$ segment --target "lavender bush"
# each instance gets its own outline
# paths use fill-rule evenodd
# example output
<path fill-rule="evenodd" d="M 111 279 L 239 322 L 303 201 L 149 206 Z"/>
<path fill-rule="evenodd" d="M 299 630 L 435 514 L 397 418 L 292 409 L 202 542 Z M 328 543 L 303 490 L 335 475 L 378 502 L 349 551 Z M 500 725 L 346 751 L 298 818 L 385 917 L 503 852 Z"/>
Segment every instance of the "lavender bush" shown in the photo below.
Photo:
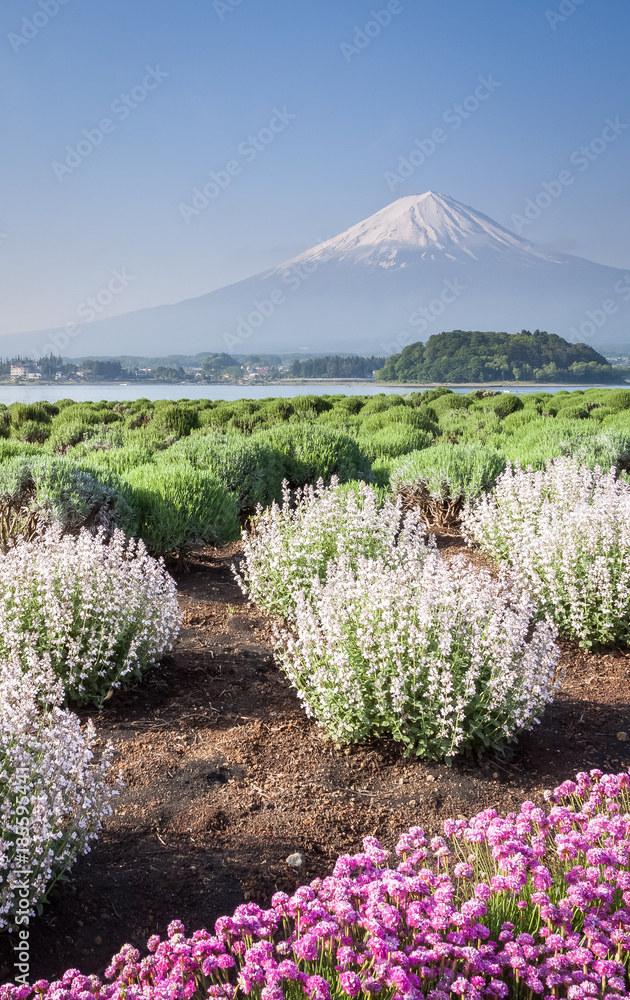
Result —
<path fill-rule="evenodd" d="M 542 610 L 554 619 L 562 633 L 579 641 L 583 647 L 616 642 L 628 643 L 630 636 L 630 485 L 618 479 L 613 468 L 607 474 L 598 467 L 591 469 L 570 458 L 555 458 L 544 471 L 524 471 L 518 466 L 509 466 L 499 479 L 494 493 L 483 497 L 480 503 L 466 506 L 462 528 L 469 541 L 477 544 L 499 562 L 511 566 L 538 602 Z"/>
<path fill-rule="evenodd" d="M 357 558 L 354 567 L 347 557 L 328 565 L 326 584 L 314 579 L 310 595 L 298 594 L 296 600 L 294 628 L 279 633 L 278 657 L 308 711 L 335 741 L 351 741 L 384 733 L 403 743 L 408 751 L 426 757 L 450 760 L 456 753 L 500 744 L 536 723 L 545 705 L 553 699 L 558 654 L 553 627 L 547 622 L 532 623 L 537 608 L 528 594 L 507 577 L 494 581 L 487 572 L 476 571 L 462 555 L 446 564 L 436 552 L 429 552 L 421 567 L 415 559 L 388 566 L 380 559 Z"/>
<path fill-rule="evenodd" d="M 316 487 L 307 486 L 292 493 L 284 483 L 282 506 L 275 503 L 265 510 L 258 509 L 249 532 L 243 532 L 245 562 L 242 574 L 235 574 L 243 592 L 265 610 L 288 617 L 293 615 L 298 593 L 308 594 L 315 578 L 325 581 L 328 563 L 344 554 L 354 563 L 359 556 L 381 557 L 385 565 L 401 565 L 410 560 L 419 567 L 428 550 L 425 544 L 422 525 L 417 515 L 411 513 L 403 520 L 401 501 L 382 500 L 374 488 L 362 482 L 342 487 L 333 476 L 331 486 L 325 487 L 321 478 Z"/>
<path fill-rule="evenodd" d="M 11 923 L 24 926 L 56 879 L 82 854 L 89 850 L 89 843 L 97 834 L 103 818 L 111 812 L 111 798 L 117 791 L 117 785 L 108 783 L 112 752 L 107 748 L 97 764 L 92 757 L 96 736 L 92 723 L 82 729 L 79 717 L 60 707 L 63 694 L 62 686 L 55 676 L 48 657 L 41 659 L 31 652 L 22 662 L 16 658 L 0 661 L 0 929 Z"/>
<path fill-rule="evenodd" d="M 122 532 L 116 529 L 107 545 L 101 532 L 94 535 L 83 529 L 78 536 L 64 535 L 57 525 L 33 542 L 22 541 L 0 557 L 0 655 L 26 659 L 31 649 L 49 653 L 54 670 L 63 681 L 67 696 L 80 704 L 91 702 L 100 706 L 108 692 L 139 676 L 171 646 L 180 625 L 174 580 L 166 573 L 162 562 L 149 557 L 142 541 L 126 541 Z"/>
<path fill-rule="evenodd" d="M 58 982 L 0 987 L 0 1000 L 185 1000 L 234 1000 L 248 996 L 260 1000 L 339 1000 L 376 997 L 386 1000 L 482 1000 L 486 998 L 596 1000 L 616 1000 L 630 996 L 629 962 L 630 928 L 629 814 L 628 774 L 610 775 L 594 770 L 562 785 L 549 795 L 548 812 L 529 802 L 503 820 L 490 808 L 470 820 L 446 821 L 442 835 L 429 840 L 421 827 L 413 827 L 399 839 L 392 859 L 373 836 L 365 839 L 363 853 L 339 857 L 332 875 L 299 888 L 292 897 L 278 891 L 266 911 L 251 902 L 216 922 L 214 934 L 201 929 L 187 939 L 182 922 L 175 920 L 168 927 L 168 939 L 152 936 L 145 959 L 130 945 L 123 946 L 106 971 L 106 982 L 71 968 Z"/>

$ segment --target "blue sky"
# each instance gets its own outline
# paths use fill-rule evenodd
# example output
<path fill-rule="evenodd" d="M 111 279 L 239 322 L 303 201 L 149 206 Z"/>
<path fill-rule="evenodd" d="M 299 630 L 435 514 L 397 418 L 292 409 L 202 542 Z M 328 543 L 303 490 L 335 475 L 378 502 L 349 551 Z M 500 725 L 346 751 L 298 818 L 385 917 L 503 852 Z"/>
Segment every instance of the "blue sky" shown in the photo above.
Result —
<path fill-rule="evenodd" d="M 433 189 L 449 194 L 511 228 L 527 202 L 568 167 L 575 178 L 523 232 L 528 239 L 611 265 L 630 268 L 630 119 L 630 94 L 627 52 L 630 12 L 627 0 L 392 0 L 374 4 L 364 0 L 69 0 L 4 0 L 0 17 L 0 123 L 3 153 L 0 162 L 0 334 L 64 325 L 82 300 L 106 286 L 114 269 L 131 275 L 106 311 L 108 315 L 198 295 L 270 267 L 361 220 L 400 196 Z M 389 181 L 418 139 L 429 155 L 401 183 Z M 212 181 L 214 171 L 218 194 L 191 214 L 193 191 Z M 480 76 L 492 82 L 484 100 L 474 99 Z M 448 136 L 432 150 L 429 138 L 438 127 Z M 594 142 L 586 167 L 575 151 Z M 464 119 L 454 106 L 469 108 Z"/>

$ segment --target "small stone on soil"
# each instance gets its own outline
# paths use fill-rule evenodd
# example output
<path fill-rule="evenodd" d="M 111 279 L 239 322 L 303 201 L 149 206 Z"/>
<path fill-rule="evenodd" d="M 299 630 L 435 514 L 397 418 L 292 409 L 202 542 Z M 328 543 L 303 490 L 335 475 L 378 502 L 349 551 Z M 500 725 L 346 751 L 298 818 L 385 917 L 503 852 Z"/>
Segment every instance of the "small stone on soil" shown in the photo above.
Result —
<path fill-rule="evenodd" d="M 305 864 L 305 858 L 303 854 L 297 852 L 290 855 L 286 858 L 286 863 L 290 866 L 296 868 L 302 868 Z"/>

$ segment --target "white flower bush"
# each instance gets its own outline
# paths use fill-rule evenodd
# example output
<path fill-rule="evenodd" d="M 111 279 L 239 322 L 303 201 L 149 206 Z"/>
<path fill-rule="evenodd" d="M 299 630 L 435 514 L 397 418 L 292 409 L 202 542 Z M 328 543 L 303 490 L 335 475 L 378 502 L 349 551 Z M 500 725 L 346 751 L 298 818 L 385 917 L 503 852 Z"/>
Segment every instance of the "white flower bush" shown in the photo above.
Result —
<path fill-rule="evenodd" d="M 398 566 L 410 560 L 417 565 L 423 561 L 429 549 L 425 541 L 424 526 L 418 512 L 403 517 L 402 501 L 381 500 L 376 490 L 363 482 L 342 487 L 334 477 L 329 487 L 324 487 L 321 478 L 316 487 L 310 486 L 297 490 L 293 497 L 285 482 L 282 506 L 275 503 L 265 510 L 258 509 L 249 532 L 243 531 L 245 561 L 242 574 L 234 572 L 242 590 L 261 608 L 288 618 L 293 616 L 298 593 L 309 593 L 315 579 L 325 580 L 328 563 L 344 554 L 354 562 L 360 556 L 381 557 L 385 565 Z"/>
<path fill-rule="evenodd" d="M 347 557 L 329 565 L 326 583 L 314 580 L 310 595 L 297 595 L 294 627 L 278 633 L 277 656 L 308 711 L 335 741 L 351 741 L 387 733 L 412 752 L 427 758 L 450 760 L 456 753 L 498 745 L 538 722 L 545 705 L 554 697 L 558 656 L 554 628 L 548 621 L 534 623 L 536 608 L 530 596 L 507 575 L 496 581 L 486 572 L 475 570 L 462 555 L 446 564 L 435 551 L 427 553 L 422 566 L 412 559 L 389 566 L 381 559 L 358 557 L 354 566 Z"/>
<path fill-rule="evenodd" d="M 630 640 L 630 485 L 618 479 L 614 469 L 604 473 L 599 467 L 591 469 L 570 458 L 555 458 L 544 471 L 532 471 L 510 466 L 499 479 L 494 493 L 486 496 L 477 505 L 469 505 L 464 512 L 463 530 L 469 542 L 477 544 L 495 559 L 512 567 L 545 612 L 555 620 L 562 634 L 578 641 L 584 647 Z"/>
<path fill-rule="evenodd" d="M 101 530 L 95 535 L 84 529 L 78 536 L 64 535 L 58 525 L 33 542 L 22 541 L 0 557 L 0 655 L 25 659 L 31 649 L 49 653 L 55 673 L 62 679 L 67 696 L 80 704 L 90 702 L 100 706 L 109 692 L 138 677 L 167 650 L 171 649 L 180 621 L 175 584 L 161 562 L 149 556 L 142 541 L 126 540 L 122 532 L 116 529 L 107 544 Z"/>
<path fill-rule="evenodd" d="M 91 722 L 82 730 L 79 718 L 73 713 L 60 707 L 64 692 L 53 671 L 48 657 L 40 658 L 31 651 L 22 659 L 14 658 L 0 660 L 0 930 L 12 923 L 24 925 L 56 880 L 78 856 L 89 851 L 89 842 L 97 835 L 104 817 L 110 814 L 112 797 L 118 793 L 119 782 L 110 776 L 112 749 L 106 748 L 97 763 L 94 758 L 95 732 Z"/>

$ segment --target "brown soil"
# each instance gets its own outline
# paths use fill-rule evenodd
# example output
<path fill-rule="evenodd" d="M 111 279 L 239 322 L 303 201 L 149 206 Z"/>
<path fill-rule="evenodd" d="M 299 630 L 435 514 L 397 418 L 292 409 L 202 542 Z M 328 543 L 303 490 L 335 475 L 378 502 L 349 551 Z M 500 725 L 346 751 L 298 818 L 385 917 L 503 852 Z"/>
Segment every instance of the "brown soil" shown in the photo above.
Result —
<path fill-rule="evenodd" d="M 140 685 L 109 701 L 95 720 L 100 739 L 114 741 L 127 784 L 91 853 L 77 862 L 66 880 L 53 889 L 51 902 L 31 926 L 31 979 L 56 977 L 70 966 L 101 974 L 111 955 L 127 940 L 142 948 L 150 933 L 164 933 L 171 918 L 181 918 L 189 931 L 206 926 L 247 898 L 267 905 L 272 893 L 329 872 L 337 854 L 359 849 L 363 835 L 374 834 L 391 847 L 399 832 L 416 823 L 435 833 L 445 818 L 467 816 L 491 805 L 505 813 L 527 798 L 541 803 L 543 791 L 585 768 L 621 769 L 630 764 L 630 745 L 616 735 L 629 729 L 630 653 L 616 649 L 594 656 L 565 642 L 561 659 L 566 672 L 561 694 L 538 728 L 523 737 L 509 757 L 461 761 L 451 768 L 404 757 L 399 747 L 385 740 L 351 748 L 335 748 L 306 717 L 273 661 L 270 620 L 244 600 L 229 570 L 239 546 L 203 552 L 178 577 L 185 625 L 175 651 Z M 12 980 L 12 954 L 8 934 L 0 935 L 0 981 Z M 307 864 L 297 872 L 284 861 L 292 852 L 303 852 Z M 450 535 L 439 541 L 450 553 L 462 548 L 461 539 Z"/>

